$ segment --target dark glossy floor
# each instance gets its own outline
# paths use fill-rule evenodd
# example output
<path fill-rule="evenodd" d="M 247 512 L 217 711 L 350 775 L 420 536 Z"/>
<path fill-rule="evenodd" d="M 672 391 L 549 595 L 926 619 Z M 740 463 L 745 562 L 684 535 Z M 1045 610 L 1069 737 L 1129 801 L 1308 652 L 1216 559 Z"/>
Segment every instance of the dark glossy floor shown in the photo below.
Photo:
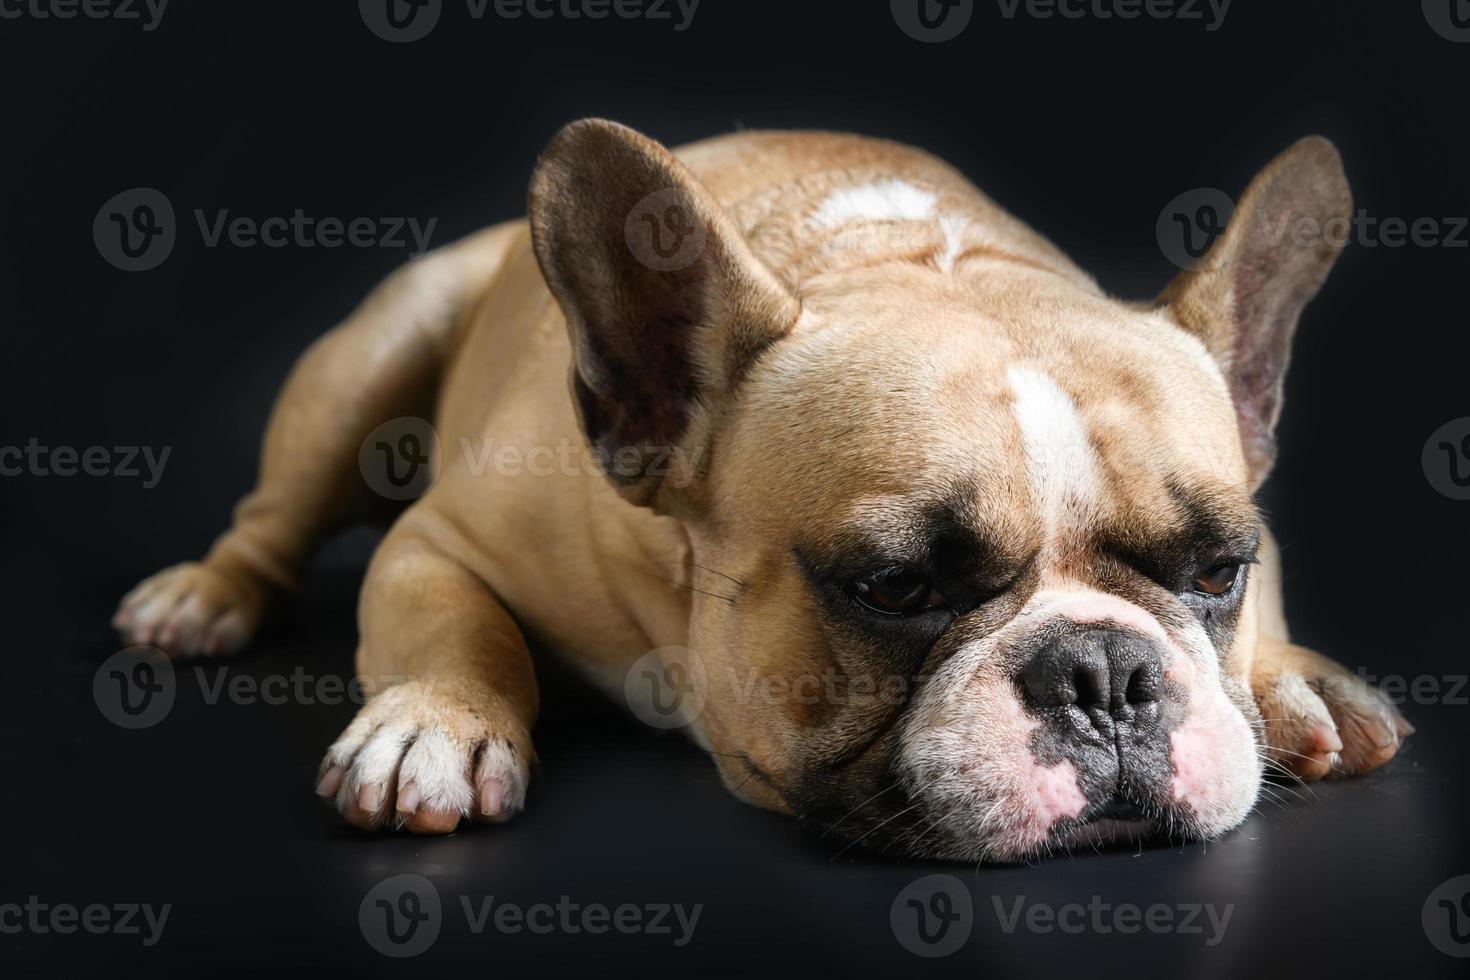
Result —
<path fill-rule="evenodd" d="M 314 577 L 314 594 L 247 656 L 227 664 L 179 665 L 173 709 L 153 727 L 125 732 L 104 718 L 93 698 L 93 674 L 114 646 L 100 625 L 123 578 L 105 573 L 69 578 L 64 600 L 46 613 L 83 627 L 76 648 L 54 654 L 9 689 L 31 727 L 11 743 L 5 897 L 37 895 L 52 902 L 172 905 L 155 946 L 140 912 L 140 935 L 29 935 L 0 937 L 6 959 L 37 969 L 118 975 L 260 972 L 285 962 L 372 975 L 443 968 L 634 975 L 748 976 L 798 963 L 808 975 L 1063 975 L 1088 963 L 1097 975 L 1289 976 L 1309 967 L 1329 975 L 1463 976 L 1463 964 L 1431 946 L 1420 912 L 1435 886 L 1470 866 L 1463 831 L 1465 706 L 1414 709 L 1420 731 L 1400 758 L 1371 779 L 1299 789 L 1280 785 L 1241 829 L 1215 844 L 1078 855 L 1030 867 L 921 866 L 848 849 L 784 818 L 745 807 L 724 792 L 704 755 L 675 736 L 657 736 L 557 671 L 550 678 L 538 744 L 543 759 L 526 813 L 510 826 L 468 829 L 445 840 L 366 836 L 346 828 L 309 791 L 319 753 L 351 716 L 351 706 L 291 697 L 277 705 L 213 698 L 221 679 L 305 678 L 307 685 L 350 674 L 352 574 L 328 569 Z M 382 935 L 358 917 L 369 891 L 404 873 L 427 878 L 440 899 L 437 936 L 414 958 L 394 961 L 374 950 Z M 909 893 L 939 912 L 964 905 L 934 905 L 934 888 L 969 891 L 970 909 L 930 946 L 894 907 L 904 889 L 932 873 L 954 877 Z M 657 928 L 657 905 L 683 905 L 690 932 L 672 910 L 662 913 L 669 933 L 584 933 L 581 909 L 632 903 Z M 549 935 L 509 922 L 476 933 L 487 903 L 521 906 L 571 904 Z M 44 640 L 25 628 L 12 635 L 18 650 L 36 649 Z M 954 953 L 922 963 L 909 948 Z"/>

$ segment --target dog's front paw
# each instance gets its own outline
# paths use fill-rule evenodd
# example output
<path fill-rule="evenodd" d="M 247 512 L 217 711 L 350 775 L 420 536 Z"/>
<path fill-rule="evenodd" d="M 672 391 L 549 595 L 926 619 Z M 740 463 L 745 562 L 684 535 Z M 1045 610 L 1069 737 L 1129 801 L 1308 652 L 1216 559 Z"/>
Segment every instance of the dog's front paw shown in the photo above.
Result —
<path fill-rule="evenodd" d="M 1260 650 L 1252 684 L 1264 721 L 1269 757 L 1302 779 L 1364 774 L 1382 765 L 1396 754 L 1404 738 L 1413 733 L 1413 727 L 1379 690 L 1333 661 L 1313 651 L 1293 645 L 1275 644 Z"/>
<path fill-rule="evenodd" d="M 146 579 L 123 598 L 111 623 L 129 645 L 155 645 L 170 653 L 185 655 L 233 653 L 244 647 L 255 631 L 265 604 L 265 589 L 260 583 L 229 576 L 205 565 L 191 562 L 170 567 Z"/>
<path fill-rule="evenodd" d="M 333 801 L 348 823 L 366 830 L 402 828 L 421 834 L 445 834 L 454 831 L 464 817 L 499 824 L 523 809 L 533 750 L 522 724 L 466 686 L 444 681 L 407 681 L 381 693 L 360 710 L 356 718 L 327 753 L 320 770 L 317 794 Z"/>

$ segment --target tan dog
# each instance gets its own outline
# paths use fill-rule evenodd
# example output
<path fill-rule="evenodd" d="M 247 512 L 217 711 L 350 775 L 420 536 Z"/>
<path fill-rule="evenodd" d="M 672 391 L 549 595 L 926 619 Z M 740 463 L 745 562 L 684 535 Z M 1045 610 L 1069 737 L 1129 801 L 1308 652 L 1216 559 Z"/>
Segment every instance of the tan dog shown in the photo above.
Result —
<path fill-rule="evenodd" d="M 1328 235 L 1307 247 L 1279 230 L 1298 217 L 1326 222 L 1350 214 L 1350 196 L 1335 149 L 1321 138 L 1299 142 L 1256 178 L 1208 259 L 1150 304 L 1123 304 L 939 160 L 901 145 L 832 133 L 744 133 L 670 151 L 612 122 L 581 121 L 560 132 L 537 166 L 526 221 L 501 225 L 405 267 L 301 359 L 278 402 L 265 439 L 260 482 L 205 560 L 154 575 L 124 600 L 116 624 L 129 640 L 185 654 L 237 651 L 326 534 L 374 510 L 358 464 L 365 437 L 387 419 L 432 416 L 441 439 L 439 481 L 398 518 L 372 560 L 361 596 L 359 672 L 406 679 L 373 698 L 326 755 L 318 788 L 355 826 L 444 833 L 466 818 L 502 821 L 524 805 L 538 697 L 529 649 L 556 651 L 622 696 L 631 665 L 652 663 L 698 703 L 684 718 L 739 797 L 908 854 L 1013 860 L 1080 842 L 1168 833 L 1206 839 L 1238 825 L 1254 805 L 1268 764 L 1311 778 L 1370 770 L 1390 758 L 1410 728 L 1373 690 L 1333 662 L 1287 640 L 1276 553 L 1251 498 L 1269 470 L 1291 333 L 1337 255 Z M 484 467 L 480 445 L 533 455 L 550 447 L 591 447 L 602 466 Z"/>

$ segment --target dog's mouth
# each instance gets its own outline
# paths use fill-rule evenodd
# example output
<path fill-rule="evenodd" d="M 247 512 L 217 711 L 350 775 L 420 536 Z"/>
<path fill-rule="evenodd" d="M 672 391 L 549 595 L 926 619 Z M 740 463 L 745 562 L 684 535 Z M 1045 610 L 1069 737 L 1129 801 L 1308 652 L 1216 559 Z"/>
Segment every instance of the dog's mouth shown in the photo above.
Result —
<path fill-rule="evenodd" d="M 1103 821 L 1124 822 L 1142 822 L 1147 819 L 1143 807 L 1119 793 L 1083 818 L 1084 825 Z"/>
<path fill-rule="evenodd" d="M 1098 848 L 1112 845 L 1139 844 L 1161 836 L 1164 827 L 1174 822 L 1150 807 L 1120 795 L 1095 806 L 1076 819 L 1062 822 L 1052 829 L 1050 847 L 1068 850 L 1087 847 Z"/>

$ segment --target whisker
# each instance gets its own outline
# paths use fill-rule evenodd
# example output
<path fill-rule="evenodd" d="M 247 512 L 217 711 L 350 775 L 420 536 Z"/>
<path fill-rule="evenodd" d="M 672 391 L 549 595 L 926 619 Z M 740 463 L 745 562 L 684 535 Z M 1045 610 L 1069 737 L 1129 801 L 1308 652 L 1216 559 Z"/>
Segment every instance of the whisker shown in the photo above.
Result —
<path fill-rule="evenodd" d="M 733 605 L 737 603 L 737 598 L 706 590 L 681 582 L 646 569 L 638 568 L 638 573 L 657 579 L 666 583 L 695 593 L 722 600 Z"/>
<path fill-rule="evenodd" d="M 718 576 L 744 589 L 748 583 L 738 578 L 708 566 L 690 560 L 687 565 L 694 567 Z"/>
<path fill-rule="evenodd" d="M 920 800 L 890 816 L 847 844 L 833 856 L 830 860 L 834 861 L 849 849 L 856 845 L 868 836 L 888 823 L 920 806 L 924 801 Z"/>
<path fill-rule="evenodd" d="M 656 563 L 662 565 L 666 564 L 672 566 L 697 569 L 720 577 L 743 589 L 748 585 L 746 581 L 709 566 L 691 560 L 686 561 L 661 561 Z"/>
<path fill-rule="evenodd" d="M 892 785 L 880 790 L 875 794 L 859 804 L 837 821 L 827 827 L 823 833 L 824 837 L 829 835 L 844 822 L 860 810 L 886 793 L 897 788 L 902 784 L 896 780 Z"/>

